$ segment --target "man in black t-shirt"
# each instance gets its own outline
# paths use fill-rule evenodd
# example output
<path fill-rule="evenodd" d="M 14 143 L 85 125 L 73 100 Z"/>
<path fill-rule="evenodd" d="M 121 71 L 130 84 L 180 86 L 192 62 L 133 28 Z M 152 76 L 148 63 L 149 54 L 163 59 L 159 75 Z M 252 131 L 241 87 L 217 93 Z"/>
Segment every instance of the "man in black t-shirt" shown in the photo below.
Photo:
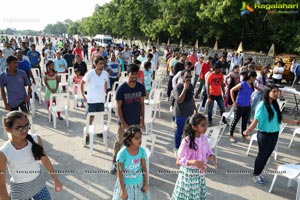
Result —
<path fill-rule="evenodd" d="M 76 55 L 75 59 L 76 61 L 74 64 L 74 70 L 78 69 L 80 71 L 80 75 L 83 76 L 84 76 L 87 71 L 87 67 L 86 63 L 82 60 L 81 61 L 80 55 Z"/>
<path fill-rule="evenodd" d="M 176 63 L 174 67 L 174 76 L 180 71 L 184 70 L 185 68 L 185 62 L 187 57 L 186 54 L 182 53 L 180 57 L 180 62 Z"/>
<path fill-rule="evenodd" d="M 89 60 L 88 57 L 88 43 L 86 42 L 84 42 L 83 48 L 83 52 L 84 56 L 83 54 L 83 59 L 86 57 L 87 60 Z"/>
<path fill-rule="evenodd" d="M 119 127 L 115 143 L 114 144 L 113 162 L 112 167 L 110 173 L 114 175 L 117 171 L 116 166 L 116 158 L 119 151 L 123 145 L 124 133 L 131 125 L 136 125 L 143 129 L 144 125 L 144 98 L 146 95 L 145 86 L 137 81 L 137 75 L 140 68 L 134 64 L 130 64 L 127 68 L 128 80 L 117 88 L 116 94 L 117 108 L 119 120 Z"/>

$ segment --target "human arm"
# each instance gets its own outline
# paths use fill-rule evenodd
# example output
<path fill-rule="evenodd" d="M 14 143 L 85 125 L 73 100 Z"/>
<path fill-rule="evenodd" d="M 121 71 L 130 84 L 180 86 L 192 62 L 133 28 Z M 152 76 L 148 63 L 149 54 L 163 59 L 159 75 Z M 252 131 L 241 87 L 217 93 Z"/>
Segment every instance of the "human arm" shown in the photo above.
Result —
<path fill-rule="evenodd" d="M 6 95 L 6 91 L 5 91 L 4 87 L 1 87 L 1 94 L 4 104 L 6 110 L 9 111 L 10 111 L 11 108 L 7 101 Z"/>
<path fill-rule="evenodd" d="M 124 129 L 128 128 L 128 125 L 125 121 L 124 116 L 123 118 L 122 103 L 124 101 L 120 100 L 117 100 L 117 108 L 118 114 L 121 124 L 122 128 Z"/>
<path fill-rule="evenodd" d="M 254 131 L 254 129 L 258 123 L 258 120 L 256 119 L 254 119 L 250 125 L 243 133 L 244 136 L 248 136 L 251 132 L 253 129 Z"/>
<path fill-rule="evenodd" d="M 147 170 L 145 158 L 142 158 L 141 161 L 142 166 L 143 178 L 143 183 L 144 185 L 142 189 L 141 190 L 142 192 L 146 192 L 147 191 L 149 186 L 148 183 L 148 179 Z"/>
<path fill-rule="evenodd" d="M 241 83 L 239 83 L 239 84 L 235 86 L 231 89 L 230 90 L 230 96 L 234 106 L 237 106 L 236 100 L 234 94 L 235 92 L 240 90 L 242 86 L 241 87 Z"/>
<path fill-rule="evenodd" d="M 144 128 L 145 124 L 144 119 L 144 112 L 145 108 L 144 103 L 144 97 L 141 97 L 140 104 L 140 125 L 139 123 L 140 128 Z"/>
<path fill-rule="evenodd" d="M 215 168 L 216 169 L 217 168 L 217 164 L 216 157 L 214 154 L 212 154 L 208 157 L 209 158 L 207 159 L 212 161 Z"/>
<path fill-rule="evenodd" d="M 123 174 L 122 170 L 123 168 L 123 164 L 119 162 L 117 163 L 118 167 L 117 166 L 118 174 L 118 179 L 121 189 L 120 196 L 122 200 L 127 200 L 128 194 L 127 196 L 127 191 L 126 191 L 124 182 L 123 178 Z"/>
<path fill-rule="evenodd" d="M 177 100 L 177 103 L 181 104 L 182 103 L 183 103 L 186 96 L 188 90 L 190 86 L 190 81 L 187 80 L 183 83 L 184 85 L 183 89 Z"/>
<path fill-rule="evenodd" d="M 295 120 L 284 118 L 283 117 L 282 122 L 290 124 L 298 125 L 299 127 L 300 123 L 300 120 Z"/>
<path fill-rule="evenodd" d="M 80 84 L 80 85 L 82 96 L 85 102 L 86 101 L 87 101 L 85 94 L 84 87 L 85 82 L 83 79 Z"/>
<path fill-rule="evenodd" d="M 33 75 L 31 70 L 29 70 L 29 76 L 32 80 L 33 84 L 36 84 L 35 79 Z"/>
<path fill-rule="evenodd" d="M 0 199 L 3 200 L 9 200 L 8 191 L 7 192 L 6 181 L 6 164 L 7 160 L 5 156 L 1 151 L 0 153 L 0 192 L 1 190 L 0 195 Z"/>

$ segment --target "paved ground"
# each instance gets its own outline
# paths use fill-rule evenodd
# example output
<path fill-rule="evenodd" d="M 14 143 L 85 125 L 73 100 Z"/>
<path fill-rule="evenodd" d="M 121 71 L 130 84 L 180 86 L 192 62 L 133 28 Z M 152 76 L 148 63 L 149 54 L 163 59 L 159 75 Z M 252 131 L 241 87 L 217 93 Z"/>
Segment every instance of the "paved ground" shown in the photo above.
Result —
<path fill-rule="evenodd" d="M 108 135 L 109 139 L 109 148 L 106 154 L 102 139 L 96 138 L 93 157 L 89 155 L 89 149 L 82 146 L 82 132 L 85 120 L 84 109 L 75 110 L 71 108 L 69 113 L 70 117 L 70 128 L 67 127 L 65 121 L 58 121 L 56 130 L 48 121 L 46 107 L 43 103 L 38 106 L 38 110 L 33 120 L 34 126 L 36 133 L 42 137 L 46 151 L 52 162 L 56 171 L 62 172 L 58 176 L 65 188 L 61 193 L 55 193 L 53 189 L 53 183 L 49 175 L 47 184 L 50 189 L 53 200 L 88 200 L 111 199 L 114 186 L 116 179 L 116 175 L 107 174 L 110 169 L 112 158 L 112 149 L 117 129 L 116 119 L 114 115 Z M 211 169 L 207 177 L 207 193 L 208 199 L 295 199 L 296 191 L 296 187 L 287 188 L 287 179 L 280 176 L 277 180 L 272 193 L 268 193 L 270 183 L 265 186 L 259 186 L 255 185 L 250 176 L 257 151 L 257 143 L 254 142 L 249 156 L 245 155 L 249 143 L 243 142 L 240 135 L 236 131 L 235 135 L 237 139 L 236 143 L 230 144 L 228 137 L 228 127 L 219 144 L 218 170 Z M 153 129 L 153 133 L 157 135 L 157 140 L 155 146 L 154 153 L 150 161 L 150 191 L 152 199 L 166 200 L 169 199 L 174 187 L 177 176 L 176 171 L 178 168 L 175 163 L 175 156 L 172 150 L 174 142 L 171 121 L 172 113 L 169 112 L 170 103 L 164 100 L 161 102 L 162 108 L 161 118 L 156 118 Z M 287 149 L 294 127 L 289 124 L 280 137 L 279 146 L 278 150 L 279 154 L 276 162 L 273 156 L 265 169 L 268 170 L 275 170 L 278 165 L 286 163 L 300 163 L 299 153 L 300 149 L 300 138 L 296 139 L 291 149 Z M 291 97 L 286 96 L 289 101 L 287 108 L 294 108 L 294 102 Z M 294 113 L 286 108 L 284 115 L 292 118 Z M 3 103 L 1 100 L 0 105 L 0 113 L 2 117 L 6 112 L 3 108 Z M 271 183 L 273 175 L 269 173 L 265 175 Z M 218 121 L 219 115 L 214 118 L 215 125 Z M 0 138 L 0 146 L 5 142 Z M 1 137 L 3 133 L 1 129 Z"/>

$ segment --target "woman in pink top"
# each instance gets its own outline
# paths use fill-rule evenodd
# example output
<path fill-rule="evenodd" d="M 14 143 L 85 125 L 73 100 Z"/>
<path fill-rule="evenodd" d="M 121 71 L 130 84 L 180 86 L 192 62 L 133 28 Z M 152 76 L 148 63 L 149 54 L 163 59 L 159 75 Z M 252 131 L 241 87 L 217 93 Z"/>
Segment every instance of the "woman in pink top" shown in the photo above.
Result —
<path fill-rule="evenodd" d="M 207 161 L 212 160 L 215 167 L 216 167 L 216 160 L 215 156 L 212 152 L 209 142 L 205 134 L 207 127 L 207 121 L 204 115 L 196 113 L 187 121 L 185 128 L 184 135 L 185 135 L 181 143 L 178 153 L 178 157 L 175 164 L 182 166 L 180 168 L 181 173 L 179 173 L 173 193 L 172 198 L 174 200 L 179 199 L 199 200 L 206 199 L 206 189 L 205 176 L 204 172 L 207 166 Z"/>

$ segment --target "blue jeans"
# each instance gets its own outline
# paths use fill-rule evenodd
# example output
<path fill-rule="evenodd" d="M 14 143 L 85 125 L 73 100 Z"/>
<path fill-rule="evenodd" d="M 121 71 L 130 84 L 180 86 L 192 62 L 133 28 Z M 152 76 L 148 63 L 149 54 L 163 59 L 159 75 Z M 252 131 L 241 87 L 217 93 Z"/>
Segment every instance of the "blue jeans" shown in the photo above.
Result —
<path fill-rule="evenodd" d="M 212 113 L 214 105 L 214 101 L 217 101 L 219 107 L 221 111 L 221 117 L 224 111 L 225 113 L 225 109 L 223 97 L 220 95 L 221 96 L 216 96 L 210 95 L 211 102 L 210 103 L 208 106 L 208 121 L 211 122 L 212 122 Z"/>
<path fill-rule="evenodd" d="M 49 192 L 47 188 L 48 187 L 44 187 L 40 192 L 32 197 L 34 200 L 51 200 L 51 197 Z M 30 198 L 29 200 L 31 200 Z"/>
<path fill-rule="evenodd" d="M 181 143 L 182 136 L 183 132 L 184 126 L 188 117 L 183 117 L 179 116 L 177 117 L 176 115 L 175 119 L 175 123 L 176 121 L 177 128 L 175 132 L 175 148 L 177 148 L 178 149 Z"/>

